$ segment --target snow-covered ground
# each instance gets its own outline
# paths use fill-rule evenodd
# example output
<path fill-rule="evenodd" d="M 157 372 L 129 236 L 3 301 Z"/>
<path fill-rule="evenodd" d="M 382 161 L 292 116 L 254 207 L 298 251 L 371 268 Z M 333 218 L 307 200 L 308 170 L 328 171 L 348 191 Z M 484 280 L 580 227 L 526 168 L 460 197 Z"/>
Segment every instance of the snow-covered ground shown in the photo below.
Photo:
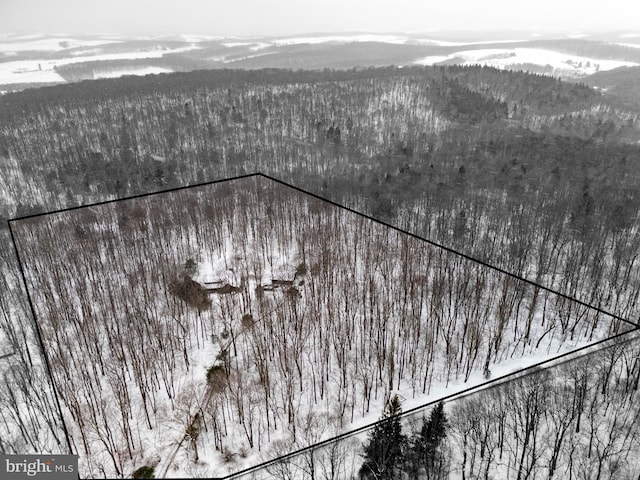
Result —
<path fill-rule="evenodd" d="M 103 463 L 110 473 L 129 472 L 141 465 L 156 464 L 160 473 L 175 477 L 219 476 L 376 421 L 390 393 L 400 393 L 405 410 L 545 360 L 612 334 L 611 319 L 434 247 L 361 217 L 264 180 L 245 179 L 160 196 L 40 217 L 42 224 L 25 224 L 30 242 L 18 240 L 37 314 L 45 338 L 60 338 L 46 344 L 66 419 L 85 474 L 97 475 Z M 212 295 L 202 311 L 188 305 L 180 294 L 181 265 L 196 267 L 189 275 L 198 282 L 230 283 L 236 291 Z M 185 431 L 200 410 L 205 428 L 196 442 L 185 441 Z M 224 366 L 225 373 L 214 394 L 206 375 L 208 366 Z M 54 271 L 62 265 L 58 282 L 38 273 Z M 47 251 L 61 252 L 52 265 Z M 96 341 L 82 341 L 94 328 Z M 123 455 L 112 462 L 107 452 Z M 59 235 L 60 230 L 71 231 L 72 237 Z M 274 288 L 278 279 L 287 288 Z M 100 410 L 102 403 L 116 406 Z"/>
<path fill-rule="evenodd" d="M 396 44 L 404 44 L 410 41 L 410 37 L 393 35 L 359 34 L 351 35 L 327 35 L 309 36 L 273 39 L 272 43 L 276 45 L 314 44 L 328 43 L 332 42 L 337 43 L 362 42 L 378 42 Z"/>
<path fill-rule="evenodd" d="M 0 52 L 5 53 L 15 53 L 29 51 L 41 51 L 54 52 L 81 47 L 90 47 L 115 43 L 119 43 L 119 40 L 109 39 L 97 39 L 93 40 L 73 38 L 74 37 L 42 36 L 33 35 L 31 36 L 10 36 L 0 40 Z"/>
<path fill-rule="evenodd" d="M 0 84 L 54 82 L 66 82 L 55 70 L 56 67 L 78 63 L 102 61 L 155 58 L 160 58 L 164 55 L 183 52 L 199 48 L 196 44 L 172 49 L 155 49 L 143 51 L 135 51 L 118 53 L 74 56 L 52 60 L 46 59 L 39 59 L 12 61 L 0 63 Z M 160 73 L 155 71 L 150 73 Z"/>
<path fill-rule="evenodd" d="M 447 61 L 462 65 L 478 65 L 489 66 L 502 69 L 517 68 L 527 64 L 548 67 L 552 74 L 564 76 L 584 76 L 592 74 L 598 71 L 604 71 L 625 66 L 637 66 L 638 64 L 633 62 L 613 60 L 605 60 L 561 53 L 552 50 L 533 48 L 509 48 L 505 49 L 491 48 L 492 49 L 463 50 L 444 56 L 428 56 L 417 60 L 413 63 L 424 65 L 432 65 Z"/>
<path fill-rule="evenodd" d="M 548 377 L 541 371 L 528 372 L 491 382 L 449 397 L 445 403 L 445 412 L 449 419 L 447 453 L 450 469 L 446 478 L 453 480 L 468 478 L 511 478 L 515 470 L 508 458 L 518 461 L 520 450 L 506 447 L 498 460 L 491 452 L 506 445 L 510 447 L 521 442 L 528 424 L 517 423 L 517 412 L 526 409 L 525 395 L 541 391 L 549 395 L 539 406 L 546 413 L 541 417 L 542 422 L 533 427 L 539 434 L 532 448 L 537 454 L 532 463 L 537 464 L 536 478 L 547 478 L 550 463 L 548 459 L 553 449 L 560 453 L 557 470 L 565 473 L 579 471 L 593 473 L 598 467 L 603 441 L 618 448 L 605 453 L 611 462 L 599 465 L 606 471 L 613 473 L 625 472 L 620 478 L 630 478 L 629 471 L 638 473 L 637 458 L 628 458 L 628 452 L 637 452 L 637 437 L 630 430 L 637 415 L 626 402 L 635 394 L 611 388 L 604 395 L 595 389 L 590 392 L 590 408 L 584 414 L 582 431 L 576 431 L 575 405 L 572 396 L 573 382 L 585 374 L 591 387 L 606 378 L 610 385 L 625 381 L 624 356 L 633 357 L 637 350 L 638 335 L 636 331 L 619 338 L 545 364 L 544 369 L 552 374 Z M 364 446 L 368 443 L 371 429 L 365 427 L 361 431 L 316 448 L 311 452 L 306 451 L 236 478 L 243 479 L 272 479 L 286 478 L 304 480 L 308 479 L 309 466 L 313 464 L 316 471 L 326 469 L 330 465 L 340 470 L 339 478 L 355 478 L 363 460 Z M 432 410 L 430 406 L 409 412 L 402 419 L 403 433 L 410 436 Z M 575 432 L 569 437 L 556 435 L 560 417 L 570 424 L 569 431 Z M 606 371 L 607 362 L 612 360 L 613 369 L 598 379 L 598 367 Z M 489 455 L 476 456 L 480 443 L 489 448 Z M 411 406 L 402 395 L 398 394 L 405 413 Z M 625 353 L 615 359 L 604 352 L 617 350 Z M 592 432 L 601 433 L 596 438 L 599 449 L 592 448 L 594 438 Z M 463 433 L 469 425 L 475 435 L 465 437 Z M 465 464 L 467 475 L 461 473 L 461 464 Z M 502 429 L 497 426 L 500 420 L 491 415 L 500 415 Z M 454 387 L 445 395 L 457 391 Z M 494 474 L 485 477 L 487 470 Z M 512 415 L 508 421 L 506 411 Z M 609 436 L 609 431 L 617 433 Z"/>
<path fill-rule="evenodd" d="M 190 43 L 195 43 L 211 41 L 221 40 L 225 38 L 225 37 L 210 35 L 183 34 L 179 36 L 183 40 Z"/>
<path fill-rule="evenodd" d="M 640 43 L 619 43 L 619 45 L 620 45 L 633 48 L 640 48 Z"/>
<path fill-rule="evenodd" d="M 225 42 L 220 44 L 228 48 L 239 47 L 247 47 L 251 50 L 257 50 L 265 48 L 272 46 L 272 43 L 260 42 L 238 41 L 233 41 L 229 42 Z"/>
<path fill-rule="evenodd" d="M 325 34 L 262 38 L 236 37 L 225 37 L 187 34 L 170 37 L 138 37 L 137 40 L 158 42 L 157 48 L 141 49 L 138 44 L 132 43 L 130 50 L 126 51 L 126 41 L 134 39 L 115 36 L 101 35 L 85 38 L 76 38 L 71 35 L 39 35 L 21 36 L 6 34 L 0 38 L 0 56 L 4 53 L 0 67 L 0 84 L 45 83 L 64 83 L 64 79 L 55 71 L 55 67 L 76 63 L 131 59 L 157 58 L 167 54 L 185 52 L 196 49 L 209 48 L 208 42 L 219 42 L 220 46 L 230 49 L 228 55 L 217 47 L 206 60 L 213 62 L 230 63 L 239 62 L 269 53 L 276 53 L 289 46 L 302 45 L 337 45 L 361 42 L 373 42 L 404 46 L 440 47 L 460 50 L 446 55 L 433 55 L 415 59 L 414 64 L 431 65 L 442 63 L 468 65 L 480 64 L 505 69 L 521 69 L 568 78 L 578 78 L 600 71 L 604 71 L 624 66 L 634 66 L 638 63 L 564 54 L 549 48 L 527 48 L 525 42 L 534 37 L 527 35 L 523 38 L 487 40 L 443 40 L 428 34 L 398 34 L 346 33 L 342 34 Z M 630 34 L 620 38 L 619 45 L 640 49 L 640 44 L 632 43 L 634 36 Z M 105 45 L 120 42 L 124 51 L 116 53 L 106 53 Z M 99 74 L 95 78 L 113 77 L 130 74 L 126 68 L 107 75 Z M 139 75 L 170 71 L 141 68 L 132 74 Z M 522 48 L 500 48 L 501 44 L 509 44 L 522 43 Z M 171 45 L 163 47 L 163 42 L 183 42 L 182 46 Z M 22 53 L 28 53 L 29 59 L 11 59 Z M 563 37 L 582 38 L 583 34 L 577 33 Z M 481 48 L 489 44 L 493 48 Z"/>
<path fill-rule="evenodd" d="M 237 56 L 222 56 L 211 58 L 221 62 L 225 63 L 239 62 L 241 61 L 259 57 L 261 57 L 277 53 L 276 51 L 269 51 L 267 52 L 257 53 L 249 55 Z"/>
<path fill-rule="evenodd" d="M 455 46 L 478 45 L 494 44 L 509 43 L 515 43 L 526 42 L 527 40 L 518 39 L 506 40 L 496 40 L 474 41 L 461 42 L 432 39 L 415 39 L 414 42 L 437 45 L 440 46 Z"/>
<path fill-rule="evenodd" d="M 170 73 L 173 71 L 165 68 L 157 67 L 143 67 L 145 68 L 129 69 L 117 69 L 112 71 L 106 72 L 98 72 L 94 73 L 94 78 L 98 79 L 103 78 L 117 78 L 122 76 L 131 75 L 142 76 L 151 74 Z"/>
<path fill-rule="evenodd" d="M 373 42 L 403 45 L 403 44 L 420 45 L 451 46 L 480 45 L 484 44 L 505 43 L 525 42 L 526 40 L 519 39 L 507 40 L 465 41 L 467 42 L 441 40 L 437 39 L 398 35 L 382 34 L 346 34 L 344 35 L 325 35 L 279 38 L 272 40 L 270 44 L 279 46 L 282 45 L 307 44 L 338 43 Z"/>
<path fill-rule="evenodd" d="M 39 83 L 58 82 L 62 83 L 66 81 L 50 66 L 43 65 L 37 62 L 27 61 L 20 61 L 16 62 L 0 63 L 0 84 L 27 83 Z"/>

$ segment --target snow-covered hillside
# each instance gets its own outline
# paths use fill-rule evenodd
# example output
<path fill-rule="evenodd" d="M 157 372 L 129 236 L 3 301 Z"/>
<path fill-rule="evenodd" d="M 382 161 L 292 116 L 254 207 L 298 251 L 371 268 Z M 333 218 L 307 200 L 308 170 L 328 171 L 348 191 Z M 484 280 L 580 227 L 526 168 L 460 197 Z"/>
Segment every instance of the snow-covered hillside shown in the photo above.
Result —
<path fill-rule="evenodd" d="M 111 53 L 73 54 L 65 58 L 58 58 L 54 59 L 40 58 L 25 60 L 9 61 L 0 63 L 0 84 L 50 82 L 66 82 L 56 71 L 56 68 L 67 65 L 89 62 L 107 62 L 117 60 L 146 59 L 163 57 L 165 55 L 179 53 L 195 49 L 197 45 L 189 45 L 180 48 L 168 49 L 135 50 L 119 53 Z M 124 69 L 119 74 L 115 73 L 110 76 L 117 76 L 133 74 L 146 75 L 144 74 L 170 72 L 170 69 L 151 69 L 146 66 L 139 69 L 132 69 L 134 73 Z M 102 79 L 109 74 L 97 77 Z M 91 51 L 96 52 L 95 47 Z"/>
<path fill-rule="evenodd" d="M 386 65 L 480 64 L 505 69 L 516 69 L 574 79 L 581 78 L 599 71 L 640 64 L 635 37 L 616 37 L 603 42 L 581 34 L 546 37 L 527 34 L 509 36 L 456 38 L 435 32 L 431 34 L 386 34 L 368 33 L 314 34 L 284 37 L 228 38 L 210 35 L 185 35 L 130 38 L 104 35 L 84 36 L 56 35 L 0 36 L 0 85 L 20 85 L 44 83 L 59 83 L 105 77 L 104 70 L 112 77 L 129 74 L 143 75 L 154 73 L 213 68 L 347 68 L 353 66 Z"/>
<path fill-rule="evenodd" d="M 110 71 L 95 72 L 94 78 L 116 78 L 128 75 L 144 76 L 145 75 L 165 73 L 171 73 L 172 70 L 158 67 L 142 67 L 144 68 L 121 69 L 117 69 Z"/>
<path fill-rule="evenodd" d="M 416 60 L 416 64 L 425 65 L 446 64 L 469 65 L 481 65 L 504 69 L 525 70 L 531 70 L 534 66 L 546 69 L 548 74 L 564 77 L 581 77 L 598 72 L 626 66 L 637 66 L 639 63 L 615 60 L 608 60 L 564 54 L 551 50 L 536 48 L 492 48 L 490 49 L 462 50 L 446 55 L 429 56 Z"/>
<path fill-rule="evenodd" d="M 370 42 L 375 42 L 397 44 L 405 44 L 412 41 L 411 37 L 395 35 L 363 34 L 353 34 L 351 35 L 325 35 L 307 36 L 280 38 L 273 39 L 271 43 L 275 45 L 315 44 L 330 43 Z"/>
<path fill-rule="evenodd" d="M 29 35 L 5 35 L 0 38 L 0 52 L 9 55 L 14 55 L 23 52 L 58 52 L 86 47 L 94 47 L 121 42 L 121 40 L 105 38 L 97 38 L 91 39 L 68 36 L 41 35 L 37 34 Z"/>

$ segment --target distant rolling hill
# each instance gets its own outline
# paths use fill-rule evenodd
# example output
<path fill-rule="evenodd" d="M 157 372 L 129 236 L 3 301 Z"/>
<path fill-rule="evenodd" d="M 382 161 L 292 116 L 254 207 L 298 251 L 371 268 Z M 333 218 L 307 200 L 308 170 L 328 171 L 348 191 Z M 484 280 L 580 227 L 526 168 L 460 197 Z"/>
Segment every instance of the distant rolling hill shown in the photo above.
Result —
<path fill-rule="evenodd" d="M 640 67 L 628 67 L 626 68 L 620 68 L 604 72 L 599 72 L 582 79 L 582 82 L 590 86 L 598 88 L 605 93 L 617 97 L 622 104 L 627 107 L 631 106 L 640 108 Z"/>
<path fill-rule="evenodd" d="M 325 34 L 298 37 L 224 38 L 219 37 L 186 35 L 162 37 L 130 38 L 100 35 L 69 36 L 65 35 L 32 35 L 28 36 L 6 35 L 0 37 L 0 91 L 19 90 L 27 87 L 65 83 L 91 79 L 190 71 L 201 69 L 233 68 L 248 69 L 273 68 L 302 69 L 345 68 L 392 65 L 405 66 L 414 64 L 431 65 L 479 65 L 551 75 L 566 79 L 583 79 L 590 75 L 624 67 L 640 67 L 640 37 L 627 34 L 612 34 L 608 37 L 546 38 L 526 34 L 503 35 L 472 37 L 465 35 L 451 36 L 352 34 L 329 35 Z"/>

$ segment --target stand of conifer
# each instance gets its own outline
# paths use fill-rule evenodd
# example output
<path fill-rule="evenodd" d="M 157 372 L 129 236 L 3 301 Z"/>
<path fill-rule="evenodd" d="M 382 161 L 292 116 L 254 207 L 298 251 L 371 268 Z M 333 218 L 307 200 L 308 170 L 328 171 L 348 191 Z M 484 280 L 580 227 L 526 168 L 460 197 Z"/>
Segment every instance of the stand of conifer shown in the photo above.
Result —
<path fill-rule="evenodd" d="M 373 480 L 392 479 L 399 478 L 406 443 L 406 439 L 402 433 L 402 427 L 398 416 L 401 411 L 400 399 L 395 394 L 388 402 L 384 410 L 381 420 L 369 434 L 369 442 L 364 448 L 364 462 L 359 473 L 361 479 Z"/>
<path fill-rule="evenodd" d="M 448 457 L 445 447 L 444 441 L 447 435 L 448 421 L 444 411 L 443 402 L 439 402 L 431 412 L 429 418 L 424 418 L 421 429 L 411 440 L 405 459 L 406 470 L 411 479 L 438 480 L 447 476 Z"/>

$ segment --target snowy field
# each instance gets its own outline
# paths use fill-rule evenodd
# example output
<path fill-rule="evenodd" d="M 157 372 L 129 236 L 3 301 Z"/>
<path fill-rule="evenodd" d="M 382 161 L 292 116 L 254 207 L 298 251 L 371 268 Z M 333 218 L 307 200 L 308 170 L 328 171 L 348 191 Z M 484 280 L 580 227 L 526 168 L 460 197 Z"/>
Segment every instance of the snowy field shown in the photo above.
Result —
<path fill-rule="evenodd" d="M 268 47 L 272 45 L 271 43 L 258 42 L 235 41 L 231 42 L 225 42 L 221 44 L 227 48 L 240 47 L 247 47 L 253 51 L 262 49 Z"/>
<path fill-rule="evenodd" d="M 156 49 L 145 51 L 136 51 L 120 53 L 74 56 L 54 60 L 42 59 L 11 61 L 0 63 L 0 84 L 23 83 L 52 82 L 66 82 L 55 70 L 56 67 L 77 63 L 103 61 L 154 58 L 160 58 L 164 55 L 183 52 L 199 48 L 195 45 L 171 49 Z M 169 70 L 163 69 L 163 72 Z"/>
<path fill-rule="evenodd" d="M 320 35 L 272 39 L 269 44 L 274 45 L 322 44 L 323 43 L 343 43 L 372 42 L 393 44 L 400 45 L 426 45 L 449 46 L 481 45 L 486 44 L 503 43 L 526 42 L 524 39 L 500 40 L 466 41 L 466 42 L 442 40 L 420 36 L 371 34 L 356 34 L 334 35 L 325 34 L 327 35 Z"/>
<path fill-rule="evenodd" d="M 640 43 L 619 43 L 619 45 L 620 45 L 633 48 L 640 48 Z"/>
<path fill-rule="evenodd" d="M 38 51 L 49 52 L 56 52 L 83 47 L 94 47 L 108 44 L 119 43 L 121 40 L 109 39 L 99 39 L 92 40 L 75 38 L 67 36 L 56 36 L 22 35 L 18 36 L 10 35 L 4 37 L 0 37 L 0 52 L 7 54 L 16 54 L 20 52 L 34 52 Z"/>
<path fill-rule="evenodd" d="M 396 44 L 405 44 L 411 41 L 411 38 L 406 36 L 388 35 L 362 34 L 354 34 L 352 35 L 325 35 L 298 37 L 276 39 L 272 41 L 273 44 L 278 45 L 316 44 L 327 43 L 339 43 L 362 42 L 376 42 Z"/>
<path fill-rule="evenodd" d="M 157 67 L 143 67 L 145 68 L 119 69 L 115 69 L 111 71 L 106 71 L 98 72 L 94 73 L 94 78 L 98 79 L 103 78 L 116 78 L 121 77 L 127 75 L 131 75 L 142 76 L 152 74 L 170 73 L 173 71 L 165 68 Z"/>
<path fill-rule="evenodd" d="M 490 49 L 464 50 L 447 55 L 425 57 L 414 62 L 420 65 L 434 65 L 444 62 L 462 65 L 480 65 L 504 69 L 521 69 L 526 70 L 528 65 L 535 65 L 549 68 L 549 74 L 572 77 L 579 77 L 589 75 L 600 71 L 604 71 L 627 66 L 637 66 L 638 63 L 613 60 L 604 60 L 560 53 L 550 50 L 534 48 L 519 48 L 499 49 L 494 48 Z"/>

